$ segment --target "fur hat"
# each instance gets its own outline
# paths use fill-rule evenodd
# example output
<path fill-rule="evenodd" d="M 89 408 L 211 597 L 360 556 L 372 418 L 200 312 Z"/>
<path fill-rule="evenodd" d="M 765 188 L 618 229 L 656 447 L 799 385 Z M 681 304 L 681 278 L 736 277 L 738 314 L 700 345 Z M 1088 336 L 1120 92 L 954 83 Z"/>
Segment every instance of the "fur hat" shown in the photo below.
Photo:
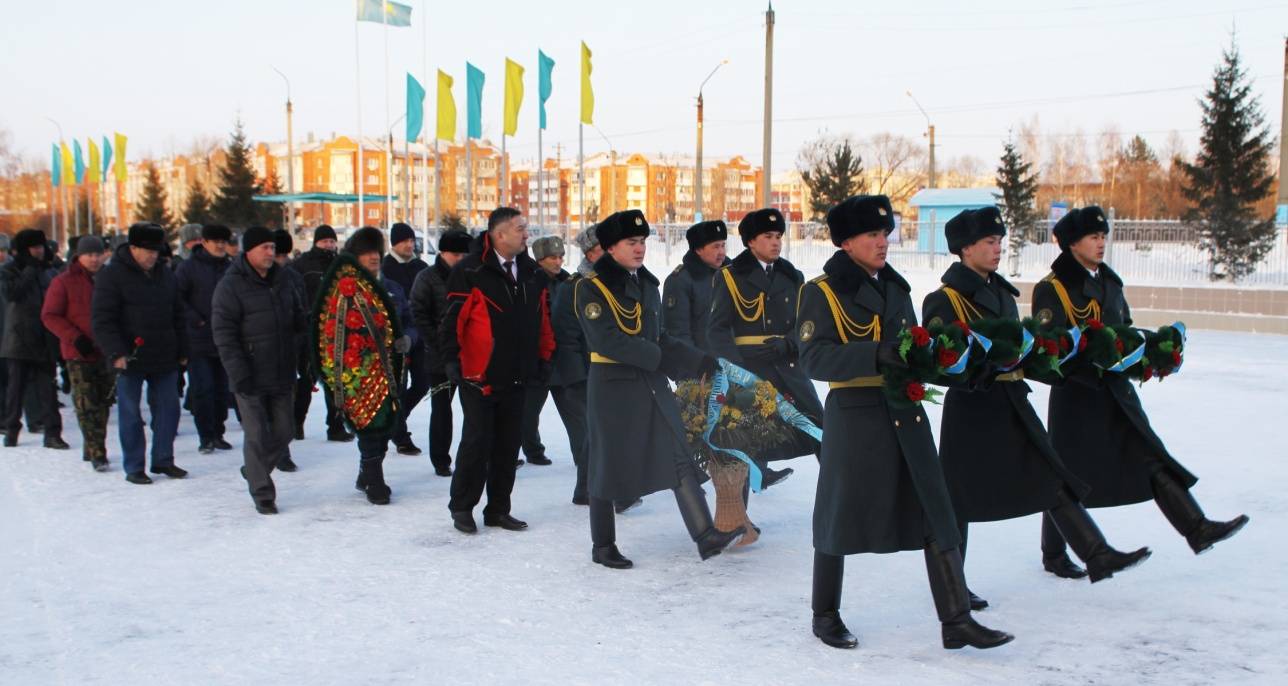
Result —
<path fill-rule="evenodd" d="M 313 235 L 313 244 L 315 244 L 322 240 L 338 240 L 337 234 L 333 228 L 325 223 L 315 228 Z"/>
<path fill-rule="evenodd" d="M 533 258 L 538 261 L 550 256 L 556 256 L 563 257 L 565 254 L 565 247 L 562 238 L 552 235 L 542 237 L 533 242 L 531 249 Z"/>
<path fill-rule="evenodd" d="M 722 220 L 711 220 L 697 223 L 690 227 L 686 232 L 686 237 L 690 250 L 696 251 L 709 244 L 714 242 L 727 240 L 727 225 Z"/>
<path fill-rule="evenodd" d="M 185 244 L 191 241 L 205 238 L 205 228 L 200 224 L 184 224 L 179 231 L 179 240 L 181 245 Z"/>
<path fill-rule="evenodd" d="M 391 228 L 389 244 L 392 246 L 407 240 L 415 240 L 415 233 L 411 226 L 405 223 L 399 222 L 393 224 Z"/>
<path fill-rule="evenodd" d="M 827 214 L 826 219 L 833 244 L 838 247 L 847 239 L 860 234 L 883 229 L 887 235 L 894 230 L 893 210 L 887 195 L 858 195 L 849 198 L 830 209 Z"/>
<path fill-rule="evenodd" d="M 241 238 L 241 250 L 244 252 L 249 252 L 260 245 L 266 243 L 275 243 L 273 232 L 268 228 L 260 226 L 253 226 L 246 229 Z"/>
<path fill-rule="evenodd" d="M 345 244 L 344 251 L 356 257 L 371 252 L 376 252 L 383 255 L 385 251 L 385 238 L 383 233 L 377 228 L 366 226 L 355 231 Z"/>
<path fill-rule="evenodd" d="M 780 211 L 774 208 L 762 208 L 749 213 L 743 217 L 738 226 L 738 231 L 744 245 L 750 242 L 758 235 L 769 232 L 786 232 L 786 227 L 784 219 Z"/>
<path fill-rule="evenodd" d="M 232 231 L 226 226 L 218 224 L 211 224 L 201 227 L 200 234 L 200 238 L 204 240 L 230 242 L 232 239 Z"/>
<path fill-rule="evenodd" d="M 583 254 L 593 249 L 599 245 L 599 241 L 597 235 L 597 224 L 593 224 L 576 235 L 573 240 L 574 244 L 581 250 Z"/>
<path fill-rule="evenodd" d="M 1072 209 L 1059 220 L 1053 228 L 1053 232 L 1062 251 L 1068 251 L 1070 246 L 1085 236 L 1100 232 L 1109 233 L 1110 227 L 1105 213 L 1099 206 L 1091 205 L 1086 207 Z"/>
<path fill-rule="evenodd" d="M 646 237 L 650 235 L 650 227 L 642 212 L 636 208 L 617 212 L 610 215 L 597 225 L 596 232 L 600 245 L 606 250 L 618 242 L 627 238 Z"/>
<path fill-rule="evenodd" d="M 12 251 L 16 254 L 25 255 L 29 248 L 37 246 L 44 246 L 46 242 L 45 234 L 40 230 L 32 228 L 25 228 L 18 232 L 12 242 Z"/>
<path fill-rule="evenodd" d="M 293 239 L 289 231 L 285 229 L 277 229 L 273 231 L 273 239 L 275 246 L 275 250 L 278 255 L 289 255 L 293 249 Z"/>
<path fill-rule="evenodd" d="M 1005 236 L 1007 231 L 999 209 L 995 205 L 981 208 L 964 210 L 949 220 L 945 225 L 945 235 L 949 251 L 960 256 L 962 249 L 990 236 Z"/>
<path fill-rule="evenodd" d="M 165 236 L 165 231 L 160 225 L 150 222 L 137 222 L 130 226 L 128 233 L 128 242 L 131 246 L 160 252 L 166 243 Z"/>
<path fill-rule="evenodd" d="M 439 237 L 438 248 L 438 253 L 468 253 L 470 250 L 470 245 L 473 239 L 469 233 L 463 230 L 456 229 L 443 232 Z"/>

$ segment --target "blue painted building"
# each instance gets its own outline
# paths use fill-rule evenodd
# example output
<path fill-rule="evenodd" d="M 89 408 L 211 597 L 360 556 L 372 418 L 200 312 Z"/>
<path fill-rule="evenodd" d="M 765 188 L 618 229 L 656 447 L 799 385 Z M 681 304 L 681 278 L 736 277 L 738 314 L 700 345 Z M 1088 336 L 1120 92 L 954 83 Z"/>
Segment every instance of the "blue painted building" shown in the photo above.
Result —
<path fill-rule="evenodd" d="M 950 189 L 924 189 L 915 194 L 909 201 L 909 205 L 918 209 L 918 242 L 917 247 L 919 251 L 944 254 L 948 252 L 944 229 L 946 222 L 963 211 L 997 204 L 996 198 L 1001 192 L 996 188 L 954 188 Z M 933 227 L 931 224 L 933 211 Z"/>

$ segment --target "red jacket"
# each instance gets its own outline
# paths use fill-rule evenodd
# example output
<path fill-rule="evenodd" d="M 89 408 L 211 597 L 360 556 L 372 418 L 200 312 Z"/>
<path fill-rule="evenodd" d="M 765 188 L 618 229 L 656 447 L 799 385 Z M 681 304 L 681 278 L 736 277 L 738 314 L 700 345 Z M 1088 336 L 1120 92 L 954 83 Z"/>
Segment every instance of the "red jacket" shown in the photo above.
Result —
<path fill-rule="evenodd" d="M 93 276 L 82 267 L 77 260 L 73 260 L 65 271 L 54 278 L 46 292 L 41 314 L 41 320 L 45 327 L 59 339 L 62 359 L 93 362 L 101 359 L 101 352 L 97 350 L 89 357 L 83 355 L 75 348 L 75 342 L 81 335 L 93 340 L 91 321 L 91 305 L 94 288 Z"/>

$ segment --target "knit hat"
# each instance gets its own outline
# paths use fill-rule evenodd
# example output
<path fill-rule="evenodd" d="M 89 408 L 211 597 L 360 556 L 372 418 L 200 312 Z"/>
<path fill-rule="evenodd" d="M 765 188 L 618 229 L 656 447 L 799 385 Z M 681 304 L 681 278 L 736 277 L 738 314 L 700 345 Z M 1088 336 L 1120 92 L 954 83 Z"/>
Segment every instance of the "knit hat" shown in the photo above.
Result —
<path fill-rule="evenodd" d="M 727 225 L 722 220 L 712 220 L 696 223 L 686 231 L 686 237 L 690 250 L 696 251 L 713 242 L 727 240 Z"/>
<path fill-rule="evenodd" d="M 200 228 L 200 238 L 204 240 L 230 242 L 232 239 L 232 231 L 226 226 L 218 224 L 210 224 Z"/>
<path fill-rule="evenodd" d="M 950 252 L 960 256 L 962 249 L 990 236 L 1006 236 L 1006 228 L 999 210 L 995 205 L 982 208 L 964 210 L 949 220 L 945 225 L 945 235 Z"/>
<path fill-rule="evenodd" d="M 1052 230 L 1062 251 L 1068 251 L 1070 246 L 1085 236 L 1100 232 L 1108 233 L 1110 229 L 1105 213 L 1099 206 L 1091 205 L 1086 207 L 1072 209 L 1056 223 Z"/>
<path fill-rule="evenodd" d="M 293 240 L 290 232 L 285 229 L 278 229 L 273 231 L 273 240 L 275 244 L 275 250 L 278 255 L 289 255 L 293 249 Z"/>
<path fill-rule="evenodd" d="M 439 237 L 438 248 L 438 253 L 469 253 L 472 238 L 469 233 L 463 230 L 455 229 L 443 232 Z"/>
<path fill-rule="evenodd" d="M 82 254 L 96 254 L 104 252 L 106 248 L 105 244 L 102 238 L 96 235 L 81 235 L 73 246 L 69 257 L 72 258 Z"/>
<path fill-rule="evenodd" d="M 826 219 L 833 244 L 838 247 L 847 239 L 860 234 L 883 229 L 887 235 L 894 230 L 893 210 L 887 195 L 860 195 L 851 197 L 830 209 L 827 214 Z"/>
<path fill-rule="evenodd" d="M 583 230 L 574 237 L 573 241 L 582 252 L 586 253 L 599 245 L 599 241 L 597 235 L 597 223 Z"/>
<path fill-rule="evenodd" d="M 385 237 L 381 230 L 368 226 L 359 229 L 348 239 L 344 247 L 344 251 L 358 257 L 371 252 L 376 252 L 383 255 L 385 251 Z"/>
<path fill-rule="evenodd" d="M 392 225 L 390 233 L 390 245 L 396 245 L 407 240 L 414 240 L 415 233 L 411 226 L 405 223 L 399 222 Z"/>
<path fill-rule="evenodd" d="M 322 240 L 338 240 L 337 234 L 333 228 L 325 223 L 315 228 L 313 235 L 313 244 L 315 244 Z"/>
<path fill-rule="evenodd" d="M 128 242 L 131 246 L 149 250 L 160 251 L 166 242 L 164 229 L 158 224 L 150 222 L 137 222 L 130 226 L 128 233 Z"/>
<path fill-rule="evenodd" d="M 265 243 L 275 243 L 275 238 L 272 231 L 266 227 L 258 226 L 253 226 L 246 229 L 241 238 L 241 248 L 243 252 L 249 252 L 258 246 Z"/>
<path fill-rule="evenodd" d="M 761 208 L 745 215 L 739 224 L 738 231 L 744 245 L 750 242 L 758 235 L 769 232 L 785 232 L 786 228 L 784 218 L 780 211 L 774 208 Z"/>
<path fill-rule="evenodd" d="M 556 256 L 563 257 L 565 254 L 565 247 L 562 238 L 553 235 L 542 237 L 533 242 L 531 249 L 533 258 L 538 261 L 550 256 Z"/>
<path fill-rule="evenodd" d="M 597 225 L 596 232 L 600 244 L 605 250 L 620 241 L 629 238 L 643 238 L 650 235 L 650 227 L 642 212 L 636 208 L 617 212 L 610 215 Z"/>

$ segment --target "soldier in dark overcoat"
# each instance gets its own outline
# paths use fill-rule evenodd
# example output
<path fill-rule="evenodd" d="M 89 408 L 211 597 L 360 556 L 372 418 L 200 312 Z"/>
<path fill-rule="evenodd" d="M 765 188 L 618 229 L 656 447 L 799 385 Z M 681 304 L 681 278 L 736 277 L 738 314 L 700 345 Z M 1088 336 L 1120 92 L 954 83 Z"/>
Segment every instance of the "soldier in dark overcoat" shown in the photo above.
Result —
<path fill-rule="evenodd" d="M 721 219 L 696 223 L 685 232 L 689 248 L 680 262 L 663 283 L 663 328 L 668 334 L 705 352 L 710 352 L 707 340 L 707 321 L 711 307 L 713 288 L 713 278 L 719 268 L 730 263 L 726 253 L 727 226 Z"/>

